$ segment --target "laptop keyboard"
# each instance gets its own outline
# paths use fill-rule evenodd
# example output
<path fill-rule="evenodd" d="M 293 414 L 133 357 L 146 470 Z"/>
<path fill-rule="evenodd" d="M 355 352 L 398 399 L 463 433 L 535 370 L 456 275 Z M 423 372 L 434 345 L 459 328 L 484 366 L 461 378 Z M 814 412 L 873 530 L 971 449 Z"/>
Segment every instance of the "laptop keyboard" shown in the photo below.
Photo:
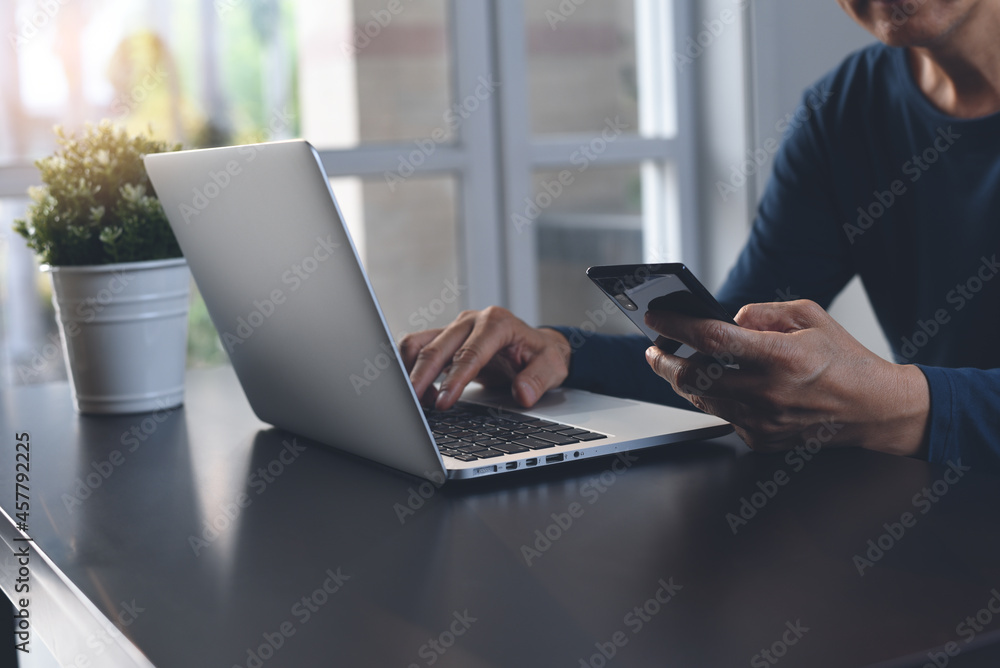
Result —
<path fill-rule="evenodd" d="M 552 421 L 490 407 L 460 401 L 452 409 L 445 411 L 426 410 L 425 414 L 441 453 L 462 461 L 485 460 L 506 455 L 547 449 L 558 446 L 607 438 L 605 434 L 597 433 Z"/>

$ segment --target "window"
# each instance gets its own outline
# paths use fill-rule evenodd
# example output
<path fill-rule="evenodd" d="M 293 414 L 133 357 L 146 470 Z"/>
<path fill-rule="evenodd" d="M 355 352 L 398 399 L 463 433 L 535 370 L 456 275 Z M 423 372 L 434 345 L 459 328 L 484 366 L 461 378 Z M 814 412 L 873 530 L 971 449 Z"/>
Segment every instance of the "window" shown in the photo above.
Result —
<path fill-rule="evenodd" d="M 671 57 L 676 31 L 688 21 L 688 0 L 399 0 L 166 0 L 152 4 L 113 0 L 40 5 L 32 0 L 13 0 L 0 11 L 0 30 L 12 37 L 12 57 L 0 58 L 0 86 L 14 92 L 0 100 L 0 238 L 3 382 L 16 384 L 64 377 L 47 282 L 10 226 L 25 208 L 24 190 L 37 179 L 31 161 L 53 151 L 52 125 L 74 128 L 104 117 L 183 142 L 187 148 L 302 136 L 318 147 L 394 335 L 445 324 L 462 309 L 502 303 L 531 323 L 580 325 L 602 301 L 582 273 L 589 264 L 697 258 L 693 236 L 679 221 L 695 221 L 692 81 L 676 74 Z M 224 362 L 202 303 L 192 304 L 190 364 Z M 602 331 L 628 331 L 613 317 Z"/>

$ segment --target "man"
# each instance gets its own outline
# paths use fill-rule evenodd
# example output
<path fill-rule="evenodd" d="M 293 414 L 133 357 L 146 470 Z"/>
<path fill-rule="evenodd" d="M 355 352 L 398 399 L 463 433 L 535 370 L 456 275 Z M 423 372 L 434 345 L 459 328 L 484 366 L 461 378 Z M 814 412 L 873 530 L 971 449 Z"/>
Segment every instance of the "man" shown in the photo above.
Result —
<path fill-rule="evenodd" d="M 400 345 L 415 388 L 425 402 L 450 408 L 470 380 L 511 382 L 515 400 L 528 408 L 548 389 L 561 384 L 664 403 L 671 401 L 670 387 L 696 407 L 729 420 L 751 448 L 764 451 L 793 447 L 829 419 L 840 426 L 831 442 L 944 461 L 961 457 L 964 463 L 1000 469 L 1000 233 L 1000 0 L 837 0 L 847 13 L 882 41 L 852 55 L 806 93 L 826 100 L 807 122 L 786 136 L 748 241 L 717 298 L 736 315 L 737 326 L 674 314 L 648 313 L 646 323 L 664 335 L 691 345 L 703 354 L 686 360 L 661 352 L 642 337 L 590 336 L 580 348 L 571 351 L 569 328 L 531 328 L 501 308 L 463 313 L 447 328 L 411 334 Z M 859 274 L 899 364 L 888 363 L 863 347 L 826 313 L 825 307 L 855 274 Z M 789 290 L 805 299 L 771 304 L 778 290 Z M 740 368 L 720 370 L 716 358 L 732 355 Z M 440 389 L 431 383 L 446 368 Z"/>

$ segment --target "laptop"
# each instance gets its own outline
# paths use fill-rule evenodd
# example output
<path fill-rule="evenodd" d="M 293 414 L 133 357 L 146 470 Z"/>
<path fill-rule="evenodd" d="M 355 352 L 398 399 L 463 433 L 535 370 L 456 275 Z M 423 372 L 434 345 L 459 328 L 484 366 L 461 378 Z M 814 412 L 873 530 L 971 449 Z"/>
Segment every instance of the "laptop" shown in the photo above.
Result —
<path fill-rule="evenodd" d="M 720 436 L 732 430 L 727 422 L 706 414 L 564 388 L 548 391 L 532 409 L 520 409 L 507 392 L 470 384 L 456 408 L 447 412 L 425 411 L 420 404 L 344 220 L 317 152 L 307 141 L 295 140 L 147 155 L 145 166 L 249 403 L 260 420 L 318 442 L 438 483 L 446 479 L 475 478 L 558 464 L 676 442 Z"/>

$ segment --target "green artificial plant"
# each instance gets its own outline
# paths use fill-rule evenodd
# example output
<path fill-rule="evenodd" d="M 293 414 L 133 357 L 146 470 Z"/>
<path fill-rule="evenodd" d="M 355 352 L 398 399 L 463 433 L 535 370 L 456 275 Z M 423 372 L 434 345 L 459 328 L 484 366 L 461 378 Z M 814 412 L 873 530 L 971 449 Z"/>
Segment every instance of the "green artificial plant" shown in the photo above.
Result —
<path fill-rule="evenodd" d="M 25 219 L 15 221 L 14 228 L 45 263 L 54 266 L 77 266 L 153 260 L 181 257 L 182 253 L 149 180 L 142 159 L 147 154 L 178 150 L 181 145 L 173 145 L 141 135 L 132 136 L 107 120 L 97 125 L 88 124 L 82 136 L 68 135 L 59 126 L 55 130 L 59 147 L 54 155 L 36 161 L 44 186 L 29 188 L 31 200 Z"/>

